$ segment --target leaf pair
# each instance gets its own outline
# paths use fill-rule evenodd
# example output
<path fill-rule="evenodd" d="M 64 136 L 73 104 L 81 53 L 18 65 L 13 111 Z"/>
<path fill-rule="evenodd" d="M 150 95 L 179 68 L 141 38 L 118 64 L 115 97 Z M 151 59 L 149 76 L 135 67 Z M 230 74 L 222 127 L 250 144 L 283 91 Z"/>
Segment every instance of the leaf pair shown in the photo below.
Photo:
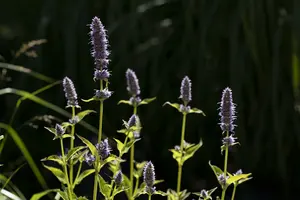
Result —
<path fill-rule="evenodd" d="M 230 177 L 228 179 L 226 176 L 226 182 L 225 186 L 223 186 L 220 182 L 220 184 L 222 187 L 227 187 L 232 184 L 241 184 L 241 183 L 251 179 L 253 177 L 249 177 L 251 176 L 251 173 L 245 174 L 239 174 L 233 175 L 229 173 L 226 174 Z M 209 164 L 215 175 L 217 179 L 221 175 L 225 173 L 218 167 L 214 165 L 211 165 L 210 161 Z"/>
<path fill-rule="evenodd" d="M 183 165 L 185 161 L 192 157 L 195 153 L 203 144 L 202 140 L 199 140 L 201 141 L 197 144 L 192 144 L 186 143 L 184 140 L 184 145 L 182 153 L 179 146 L 178 148 L 178 146 L 173 149 L 170 149 L 170 150 L 173 154 L 173 158 L 177 161 L 179 165 Z"/>

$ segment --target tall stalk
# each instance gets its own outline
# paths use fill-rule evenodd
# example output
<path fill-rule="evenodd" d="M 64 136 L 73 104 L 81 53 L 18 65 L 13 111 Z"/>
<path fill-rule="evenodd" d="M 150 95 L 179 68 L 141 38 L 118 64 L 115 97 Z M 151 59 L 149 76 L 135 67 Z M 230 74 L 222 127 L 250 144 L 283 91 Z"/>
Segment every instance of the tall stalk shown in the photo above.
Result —
<path fill-rule="evenodd" d="M 183 112 L 182 128 L 181 133 L 181 137 L 180 150 L 181 154 L 180 163 L 178 163 L 178 169 L 177 190 L 177 195 L 179 196 L 181 185 L 182 169 L 183 164 L 182 163 L 183 152 L 184 142 L 185 133 L 186 121 L 186 115 L 188 114 L 184 113 Z"/>
<path fill-rule="evenodd" d="M 103 119 L 103 100 L 100 100 L 99 117 L 99 122 L 98 139 L 98 143 L 102 142 L 101 141 L 102 135 Z M 97 188 L 98 190 L 97 178 L 99 173 L 98 169 L 98 165 L 100 161 L 99 159 L 96 159 L 95 166 L 95 172 L 94 181 L 93 196 L 93 200 L 97 200 Z M 100 91 L 104 90 L 103 89 L 103 80 L 100 80 Z"/>
<path fill-rule="evenodd" d="M 130 193 L 131 199 L 133 199 L 134 185 L 133 175 L 134 167 L 134 143 L 131 147 L 130 154 L 130 180 L 131 186 Z M 136 104 L 132 107 L 134 107 L 133 112 L 134 115 L 138 114 L 137 113 L 137 106 Z M 132 139 L 133 141 L 134 139 L 134 135 Z"/>

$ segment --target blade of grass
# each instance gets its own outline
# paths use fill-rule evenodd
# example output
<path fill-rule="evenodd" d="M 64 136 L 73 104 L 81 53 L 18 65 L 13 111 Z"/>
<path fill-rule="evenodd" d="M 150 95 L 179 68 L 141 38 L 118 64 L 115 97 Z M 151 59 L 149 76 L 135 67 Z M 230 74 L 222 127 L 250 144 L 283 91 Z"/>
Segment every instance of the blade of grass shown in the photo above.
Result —
<path fill-rule="evenodd" d="M 8 185 L 6 185 L 6 189 L 7 189 L 12 192 L 14 193 L 22 199 L 26 200 L 24 199 L 26 199 L 22 192 L 18 189 L 18 187 L 13 184 L 11 180 L 10 182 L 9 180 Z M 0 174 L 0 182 L 6 183 L 4 182 L 6 182 L 8 178 L 2 174 Z"/>
<path fill-rule="evenodd" d="M 6 181 L 2 187 L 1 190 L 3 190 L 10 181 L 15 174 L 27 163 L 25 163 L 23 164 L 16 169 L 10 176 Z"/>
<path fill-rule="evenodd" d="M 18 110 L 18 109 L 20 106 L 22 102 L 23 101 L 27 99 L 27 98 L 23 96 L 19 98 L 17 102 L 12 115 L 10 119 L 9 125 L 12 126 L 13 124 L 14 119 Z M 61 81 L 58 81 L 54 82 L 33 92 L 32 95 L 36 95 L 49 89 L 61 83 Z M 7 140 L 7 137 L 5 137 L 1 144 L 0 145 L 0 156 L 1 154 L 1 153 L 4 147 Z M 6 133 L 4 134 L 6 135 Z"/>
<path fill-rule="evenodd" d="M 30 75 L 30 76 L 34 76 L 33 77 L 46 82 L 49 83 L 55 82 L 55 80 L 51 78 L 37 72 L 33 71 L 30 69 L 26 68 L 22 66 L 16 65 L 0 62 L 0 68 L 2 68 L 19 72 Z"/>
<path fill-rule="evenodd" d="M 0 95 L 11 94 L 13 94 L 21 96 L 43 106 L 56 112 L 66 117 L 70 118 L 71 116 L 71 114 L 63 109 L 45 100 L 30 93 L 25 91 L 12 88 L 5 88 L 0 90 Z M 87 129 L 88 130 L 96 134 L 98 133 L 98 130 L 94 127 L 83 120 L 82 120 L 78 123 Z M 104 137 L 106 137 L 105 135 Z"/>
<path fill-rule="evenodd" d="M 10 126 L 6 124 L 2 123 L 0 123 L 0 128 L 2 128 L 6 130 L 12 138 L 26 159 L 28 163 L 36 177 L 39 182 L 43 188 L 44 189 L 48 189 L 47 183 L 46 182 L 38 168 L 28 150 L 26 146 L 22 140 L 19 136 L 17 132 Z"/>

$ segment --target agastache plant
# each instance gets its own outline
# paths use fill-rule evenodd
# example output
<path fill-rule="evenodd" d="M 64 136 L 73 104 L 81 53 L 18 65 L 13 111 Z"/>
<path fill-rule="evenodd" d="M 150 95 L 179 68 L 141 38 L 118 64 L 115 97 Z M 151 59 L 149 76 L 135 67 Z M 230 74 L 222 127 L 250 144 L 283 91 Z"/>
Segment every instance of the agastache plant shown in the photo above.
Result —
<path fill-rule="evenodd" d="M 92 47 L 91 54 L 94 60 L 94 69 L 95 67 L 94 76 L 94 81 L 99 81 L 99 89 L 95 89 L 95 96 L 88 100 L 83 101 L 88 102 L 95 100 L 100 102 L 99 113 L 98 141 L 97 146 L 100 152 L 104 145 L 108 145 L 107 140 L 101 141 L 102 137 L 103 127 L 103 114 L 104 100 L 108 99 L 112 95 L 112 91 L 108 90 L 108 78 L 112 75 L 108 70 L 109 61 L 108 57 L 110 53 L 108 50 L 108 41 L 107 37 L 106 30 L 100 19 L 98 17 L 94 17 L 90 25 L 90 38 Z M 99 167 L 101 162 L 98 157 L 103 160 L 109 156 L 107 154 L 104 159 L 104 153 L 103 155 L 97 156 L 95 162 L 95 173 L 93 195 L 93 199 L 95 200 L 97 199 L 98 187 L 97 188 L 98 182 L 98 174 L 100 171 Z"/>
<path fill-rule="evenodd" d="M 233 137 L 235 136 L 234 129 L 237 126 L 233 123 L 236 119 L 236 106 L 233 102 L 232 94 L 232 90 L 228 87 L 223 90 L 219 110 L 220 122 L 219 124 L 221 129 L 224 136 L 222 140 L 221 153 L 225 150 L 224 162 L 224 166 L 223 170 L 222 170 L 216 166 L 209 164 L 214 172 L 217 179 L 222 189 L 221 200 L 225 200 L 226 192 L 229 185 L 234 184 L 234 188 L 231 199 L 234 200 L 237 185 L 247 180 L 251 179 L 250 174 L 243 174 L 239 171 L 233 175 L 229 173 L 227 168 L 228 164 L 228 159 L 229 147 L 232 147 L 238 144 L 237 137 Z"/>
<path fill-rule="evenodd" d="M 81 171 L 82 163 L 87 155 L 85 152 L 86 147 L 82 146 L 74 147 L 75 131 L 75 125 L 81 121 L 85 116 L 93 112 L 90 110 L 86 110 L 75 114 L 75 108 L 80 108 L 76 91 L 73 81 L 70 78 L 66 77 L 63 80 L 63 88 L 67 102 L 66 108 L 71 108 L 72 112 L 71 119 L 61 124 L 56 124 L 54 128 L 45 127 L 48 131 L 54 134 L 54 140 L 59 139 L 60 143 L 61 150 L 60 155 L 51 155 L 41 160 L 45 162 L 50 161 L 60 165 L 61 169 L 56 167 L 50 166 L 44 163 L 43 166 L 54 174 L 60 182 L 64 185 L 66 189 L 62 190 L 52 190 L 44 191 L 43 194 L 36 194 L 41 197 L 46 194 L 54 191 L 58 193 L 62 198 L 71 200 L 79 199 L 74 192 L 75 187 L 85 178 L 96 170 L 89 170 Z M 70 138 L 70 146 L 68 150 L 65 149 L 64 138 Z M 73 170 L 76 163 L 79 163 L 79 167 L 77 169 L 76 177 L 74 178 Z M 90 162 L 92 158 L 90 155 Z"/>
<path fill-rule="evenodd" d="M 135 72 L 131 69 L 127 69 L 126 73 L 125 74 L 126 76 L 127 90 L 130 96 L 130 100 L 122 100 L 118 102 L 120 103 L 124 103 L 129 105 L 133 107 L 133 115 L 137 116 L 138 118 L 137 111 L 138 106 L 150 103 L 151 102 L 156 99 L 156 97 L 152 98 L 144 99 L 142 100 L 140 96 L 141 92 L 138 78 L 137 77 Z M 136 128 L 138 129 L 132 132 L 132 136 L 129 136 L 130 143 L 132 143 L 130 150 L 130 190 L 127 194 L 129 198 L 129 199 L 133 199 L 135 191 L 136 193 L 137 191 L 137 187 L 134 188 L 134 149 L 135 151 L 134 141 L 140 137 L 141 126 L 139 120 L 139 127 Z M 140 178 L 136 176 L 137 180 Z M 138 182 L 136 182 L 137 186 Z"/>
<path fill-rule="evenodd" d="M 175 108 L 181 113 L 182 113 L 183 119 L 182 117 L 181 137 L 180 146 L 176 145 L 175 148 L 170 150 L 173 154 L 173 158 L 177 161 L 178 166 L 177 183 L 177 188 L 176 192 L 175 192 L 171 190 L 168 191 L 168 195 L 172 200 L 172 198 L 179 199 L 184 199 L 188 197 L 189 193 L 188 194 L 186 190 L 181 191 L 182 168 L 185 161 L 192 157 L 197 150 L 202 146 L 202 140 L 197 144 L 190 144 L 185 141 L 186 122 L 187 114 L 194 113 L 205 115 L 202 111 L 196 108 L 191 108 L 189 105 L 192 99 L 192 85 L 191 81 L 188 76 L 185 76 L 182 81 L 181 84 L 180 90 L 180 94 L 179 98 L 182 100 L 182 104 L 166 102 L 164 105 L 169 105 Z"/>

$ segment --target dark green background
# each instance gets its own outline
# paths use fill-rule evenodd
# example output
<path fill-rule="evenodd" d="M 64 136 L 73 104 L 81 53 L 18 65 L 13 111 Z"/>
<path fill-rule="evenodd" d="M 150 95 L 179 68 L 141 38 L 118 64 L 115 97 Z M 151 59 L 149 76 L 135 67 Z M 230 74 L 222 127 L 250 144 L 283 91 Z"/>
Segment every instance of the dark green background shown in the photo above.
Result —
<path fill-rule="evenodd" d="M 183 187 L 193 191 L 214 187 L 218 183 L 208 165 L 209 160 L 218 165 L 223 166 L 223 158 L 220 154 L 221 132 L 218 123 L 219 118 L 217 109 L 222 90 L 228 86 L 232 88 L 234 101 L 237 105 L 237 122 L 236 134 L 241 144 L 230 153 L 229 170 L 233 172 L 240 168 L 247 172 L 252 172 L 254 179 L 237 189 L 237 199 L 271 199 L 279 197 L 283 199 L 294 198 L 294 193 L 299 191 L 299 154 L 300 137 L 299 96 L 299 78 L 300 68 L 293 58 L 298 58 L 298 41 L 300 37 L 300 1 L 293 0 L 152 0 L 0 0 L 0 54 L 4 57 L 6 62 L 21 65 L 57 79 L 68 76 L 74 80 L 79 97 L 85 99 L 91 97 L 97 85 L 93 81 L 93 63 L 90 53 L 88 26 L 93 16 L 99 16 L 108 30 L 111 54 L 109 67 L 112 72 L 110 88 L 115 94 L 105 103 L 104 114 L 104 133 L 110 137 L 118 137 L 116 131 L 121 128 L 122 119 L 128 119 L 132 111 L 130 107 L 116 104 L 119 100 L 128 98 L 124 73 L 128 67 L 135 70 L 139 78 L 143 97 L 157 97 L 156 101 L 147 106 L 141 107 L 139 111 L 143 123 L 142 140 L 137 144 L 136 157 L 137 161 L 152 160 L 157 170 L 157 178 L 166 180 L 158 188 L 163 189 L 176 187 L 177 166 L 168 150 L 180 142 L 181 115 L 173 109 L 161 106 L 165 101 L 178 102 L 181 79 L 187 74 L 192 80 L 193 96 L 192 106 L 202 109 L 208 116 L 188 115 L 186 141 L 196 143 L 202 137 L 204 144 L 194 157 L 185 164 L 183 174 Z M 36 161 L 48 155 L 58 153 L 59 149 L 58 143 L 52 140 L 52 136 L 43 129 L 45 122 L 33 122 L 40 127 L 36 129 L 22 124 L 37 115 L 54 115 L 62 119 L 66 119 L 47 109 L 28 101 L 23 104 L 14 124 Z M 24 166 L 13 180 L 28 197 L 42 190 L 28 166 Z M 1 82 L 1 88 L 10 87 L 33 91 L 46 84 L 26 75 L 9 71 L 8 75 L 13 79 L 9 82 Z M 21 153 L 10 139 L 0 157 L 5 164 L 3 171 L 11 171 L 24 161 Z M 47 39 L 48 43 L 35 48 L 40 56 L 34 59 L 23 56 L 14 61 L 11 52 L 17 50 L 22 43 L 36 39 Z M 39 96 L 64 108 L 66 101 L 61 87 L 55 87 Z M 8 122 L 17 97 L 10 95 L 1 97 L 1 121 Z M 38 164 L 51 188 L 59 186 L 55 178 Z M 92 180 L 86 180 L 78 193 L 89 195 L 92 189 Z M 78 128 L 78 133 L 93 140 L 96 136 L 82 128 Z M 97 128 L 98 122 L 98 115 L 92 115 L 86 119 Z M 98 105 L 81 103 L 83 109 L 98 109 Z"/>

